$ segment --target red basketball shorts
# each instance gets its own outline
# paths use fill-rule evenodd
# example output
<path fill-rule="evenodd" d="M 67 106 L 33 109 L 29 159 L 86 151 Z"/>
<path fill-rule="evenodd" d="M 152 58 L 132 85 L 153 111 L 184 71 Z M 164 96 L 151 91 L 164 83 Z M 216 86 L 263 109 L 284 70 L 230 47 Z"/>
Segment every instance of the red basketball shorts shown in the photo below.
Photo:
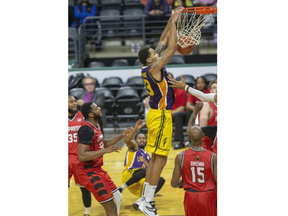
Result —
<path fill-rule="evenodd" d="M 215 191 L 201 192 L 191 192 L 187 191 L 185 192 L 184 201 L 185 215 L 188 216 L 217 216 L 217 212 L 216 203 L 217 199 Z"/>
<path fill-rule="evenodd" d="M 100 167 L 85 169 L 77 169 L 77 177 L 81 185 L 82 185 L 92 193 L 97 201 L 100 203 L 104 203 L 114 199 L 113 192 L 114 192 L 118 189 L 117 188 L 110 176 Z"/>
<path fill-rule="evenodd" d="M 70 186 L 70 180 L 73 174 L 74 176 L 75 184 L 80 186 L 80 187 L 83 185 L 80 185 L 76 175 L 75 174 L 75 169 L 73 169 L 73 165 L 77 160 L 78 162 L 78 155 L 70 154 L 68 154 L 68 186 Z"/>

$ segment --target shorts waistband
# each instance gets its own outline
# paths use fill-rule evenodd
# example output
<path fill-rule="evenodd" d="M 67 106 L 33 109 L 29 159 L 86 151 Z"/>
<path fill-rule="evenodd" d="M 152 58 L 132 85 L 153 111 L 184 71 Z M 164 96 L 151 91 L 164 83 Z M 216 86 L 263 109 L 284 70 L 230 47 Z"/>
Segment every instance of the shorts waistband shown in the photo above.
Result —
<path fill-rule="evenodd" d="M 169 113 L 171 114 L 171 110 L 159 110 L 150 108 L 149 111 L 149 112 L 160 113 L 164 111 L 166 113 L 164 114 Z"/>
<path fill-rule="evenodd" d="M 216 190 L 215 189 L 204 191 L 197 191 L 193 189 L 189 188 L 185 191 L 200 193 L 198 192 L 208 192 Z"/>

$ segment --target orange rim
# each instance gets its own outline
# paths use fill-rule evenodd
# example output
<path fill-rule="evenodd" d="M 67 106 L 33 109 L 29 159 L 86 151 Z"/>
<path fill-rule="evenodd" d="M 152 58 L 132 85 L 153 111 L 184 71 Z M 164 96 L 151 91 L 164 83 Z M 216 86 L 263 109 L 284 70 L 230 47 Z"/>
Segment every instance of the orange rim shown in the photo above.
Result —
<path fill-rule="evenodd" d="M 217 13 L 217 7 L 187 7 L 183 9 L 182 12 L 183 13 L 190 13 L 205 14 Z"/>

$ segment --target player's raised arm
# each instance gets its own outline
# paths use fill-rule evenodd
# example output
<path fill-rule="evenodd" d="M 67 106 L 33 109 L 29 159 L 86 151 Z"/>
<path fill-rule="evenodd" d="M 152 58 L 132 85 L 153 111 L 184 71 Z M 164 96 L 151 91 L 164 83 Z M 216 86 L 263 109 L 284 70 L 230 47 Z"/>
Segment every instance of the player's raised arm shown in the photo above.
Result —
<path fill-rule="evenodd" d="M 136 122 L 136 123 L 134 127 L 127 135 L 124 140 L 124 142 L 128 148 L 135 151 L 136 149 L 137 151 L 138 145 L 134 140 L 132 140 L 134 135 L 138 129 L 141 129 L 145 124 L 144 120 L 140 119 Z"/>
<path fill-rule="evenodd" d="M 174 11 L 174 13 L 172 13 L 167 25 L 170 30 L 168 36 L 168 46 L 167 48 L 159 58 L 154 61 L 149 69 L 149 72 L 153 74 L 153 72 L 159 72 L 161 68 L 163 68 L 169 61 L 175 52 L 177 47 L 177 39 L 176 24 L 177 20 L 183 9 L 182 7 L 179 7 L 179 9 Z M 156 52 L 156 51 L 157 50 L 153 51 Z"/>
<path fill-rule="evenodd" d="M 210 93 L 206 94 L 196 89 L 194 89 L 185 83 L 183 76 L 181 74 L 181 79 L 182 80 L 178 81 L 173 78 L 170 78 L 170 81 L 167 81 L 170 83 L 170 87 L 179 89 L 183 89 L 184 90 L 190 94 L 191 94 L 199 99 L 204 102 L 217 102 L 217 94 L 215 93 Z"/>
<path fill-rule="evenodd" d="M 165 48 L 168 42 L 168 40 L 170 32 L 171 22 L 171 17 L 173 16 L 170 16 L 169 20 L 164 30 L 161 35 L 159 42 L 155 50 L 155 53 L 158 53 L 160 56 L 162 52 Z M 173 13 L 178 10 L 182 10 L 182 8 L 181 7 L 177 7 L 176 9 L 171 12 Z"/>
<path fill-rule="evenodd" d="M 203 102 L 196 101 L 196 104 L 194 108 L 194 112 L 192 113 L 188 122 L 187 129 L 186 131 L 189 135 L 189 131 L 192 126 L 195 125 L 195 120 L 199 111 L 201 110 L 203 106 Z"/>

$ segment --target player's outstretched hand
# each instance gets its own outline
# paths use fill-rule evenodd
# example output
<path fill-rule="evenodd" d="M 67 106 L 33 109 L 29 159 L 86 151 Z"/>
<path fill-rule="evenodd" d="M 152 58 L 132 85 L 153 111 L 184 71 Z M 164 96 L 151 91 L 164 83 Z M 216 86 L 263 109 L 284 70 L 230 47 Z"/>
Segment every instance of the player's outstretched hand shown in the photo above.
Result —
<path fill-rule="evenodd" d="M 205 104 L 201 101 L 196 101 L 196 104 L 194 108 L 194 113 L 198 113 L 203 107 L 203 104 Z"/>
<path fill-rule="evenodd" d="M 182 89 L 184 90 L 187 84 L 186 83 L 184 80 L 183 76 L 181 74 L 181 79 L 182 80 L 178 81 L 173 78 L 171 76 L 169 81 L 167 81 L 171 84 L 169 86 L 173 88 L 174 90 L 174 88 L 178 89 Z"/>
<path fill-rule="evenodd" d="M 140 129 L 147 123 L 142 119 L 140 119 L 136 122 L 135 127 L 135 128 Z"/>
<path fill-rule="evenodd" d="M 122 138 L 128 135 L 131 130 L 133 130 L 133 126 L 128 127 L 125 131 L 124 130 L 121 134 L 121 136 Z"/>
<path fill-rule="evenodd" d="M 113 145 L 110 146 L 106 148 L 105 147 L 106 153 L 117 152 L 119 153 L 122 148 L 121 146 Z"/>
<path fill-rule="evenodd" d="M 172 13 L 170 18 L 172 23 L 176 23 L 178 18 L 181 13 L 181 11 L 185 8 L 181 7 L 178 7 L 174 10 L 172 10 Z"/>

